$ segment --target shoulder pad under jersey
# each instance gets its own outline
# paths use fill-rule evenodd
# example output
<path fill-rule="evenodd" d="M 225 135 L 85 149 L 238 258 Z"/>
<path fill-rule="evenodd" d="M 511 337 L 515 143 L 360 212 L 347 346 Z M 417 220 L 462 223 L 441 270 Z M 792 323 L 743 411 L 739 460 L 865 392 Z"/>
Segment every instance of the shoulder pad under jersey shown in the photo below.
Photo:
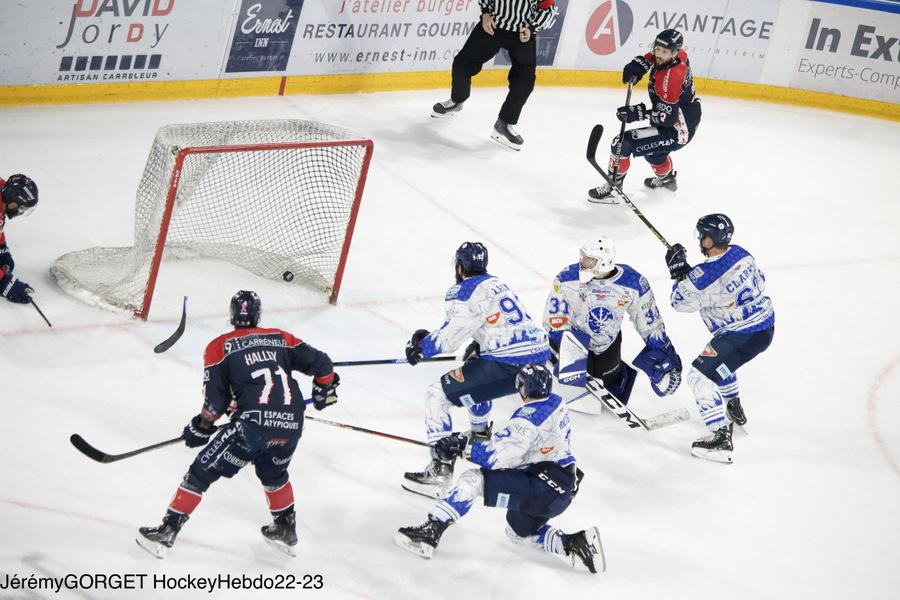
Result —
<path fill-rule="evenodd" d="M 465 279 L 460 283 L 451 287 L 446 294 L 445 299 L 447 301 L 457 300 L 462 301 L 467 301 L 471 296 L 479 284 L 494 276 L 487 274 L 481 274 Z"/>

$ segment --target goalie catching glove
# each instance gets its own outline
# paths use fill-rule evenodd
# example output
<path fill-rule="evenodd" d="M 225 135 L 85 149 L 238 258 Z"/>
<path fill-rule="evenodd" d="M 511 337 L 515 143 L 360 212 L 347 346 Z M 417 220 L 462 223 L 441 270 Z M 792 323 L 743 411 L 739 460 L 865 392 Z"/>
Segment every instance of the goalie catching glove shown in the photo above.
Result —
<path fill-rule="evenodd" d="M 662 348 L 647 346 L 635 357 L 633 364 L 646 373 L 651 382 L 651 386 L 656 394 L 661 397 L 673 394 L 680 385 L 682 377 L 682 361 L 669 340 Z"/>

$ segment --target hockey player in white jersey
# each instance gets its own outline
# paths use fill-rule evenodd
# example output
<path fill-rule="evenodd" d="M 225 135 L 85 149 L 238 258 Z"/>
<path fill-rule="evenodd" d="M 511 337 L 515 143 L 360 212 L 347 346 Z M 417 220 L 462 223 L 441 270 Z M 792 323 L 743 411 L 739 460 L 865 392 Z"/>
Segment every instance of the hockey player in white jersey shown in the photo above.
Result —
<path fill-rule="evenodd" d="M 557 364 L 557 375 L 571 385 L 583 386 L 585 368 L 589 375 L 602 381 L 607 390 L 624 404 L 628 403 L 637 371 L 621 359 L 622 323 L 627 315 L 646 345 L 632 362 L 649 376 L 653 390 L 658 396 L 666 396 L 675 392 L 681 382 L 681 361 L 668 337 L 652 291 L 646 278 L 628 265 L 616 263 L 615 245 L 611 238 L 603 236 L 583 244 L 579 263 L 571 264 L 557 275 L 545 307 L 544 326 L 549 333 L 551 347 L 559 354 L 561 344 L 569 344 L 570 338 L 564 338 L 565 332 L 571 332 L 584 349 L 579 348 L 581 357 L 586 353 L 586 366 L 583 358 L 575 362 L 563 360 Z M 579 374 L 578 378 L 571 377 L 573 373 Z"/>
<path fill-rule="evenodd" d="M 475 339 L 466 349 L 464 365 L 445 374 L 428 388 L 426 396 L 426 431 L 428 443 L 433 443 L 452 433 L 451 409 L 455 406 L 467 408 L 473 435 L 485 438 L 489 436 L 489 415 L 493 400 L 516 392 L 515 379 L 522 364 L 546 362 L 550 356 L 547 335 L 530 317 L 512 289 L 498 278 L 487 273 L 488 253 L 483 244 L 476 242 L 465 242 L 456 251 L 454 264 L 456 283 L 446 293 L 446 322 L 433 333 L 420 328 L 413 334 L 406 348 L 407 361 L 414 366 L 424 357 L 430 357 L 443 352 L 454 352 L 468 340 Z M 432 460 L 423 472 L 405 472 L 402 485 L 405 489 L 434 498 L 443 497 L 452 485 L 453 462 L 439 459 L 432 451 Z"/>
<path fill-rule="evenodd" d="M 672 307 L 681 312 L 699 312 L 705 324 L 714 337 L 692 364 L 688 377 L 701 417 L 712 434 L 693 442 L 692 452 L 694 456 L 728 463 L 732 462 L 732 422 L 743 426 L 747 420 L 740 402 L 736 370 L 769 347 L 773 339 L 775 316 L 771 299 L 765 295 L 765 277 L 752 255 L 740 246 L 730 244 L 734 229 L 732 221 L 724 214 L 717 213 L 700 217 L 696 227 L 701 251 L 708 260 L 694 268 L 688 264 L 685 247 L 676 243 L 665 255 L 671 278 L 675 280 L 671 297 Z"/>
<path fill-rule="evenodd" d="M 571 426 L 569 414 L 560 396 L 551 393 L 552 375 L 543 365 L 527 365 L 522 367 L 515 382 L 524 405 L 513 413 L 506 427 L 486 440 L 474 440 L 469 435 L 457 433 L 441 438 L 435 445 L 436 453 L 447 462 L 465 454 L 478 466 L 463 473 L 447 498 L 435 504 L 423 525 L 400 528 L 394 539 L 399 546 L 425 558 L 431 558 L 445 529 L 465 516 L 479 497 L 483 497 L 485 506 L 506 508 L 507 534 L 512 541 L 538 549 L 558 557 L 577 568 L 585 567 L 592 573 L 603 572 L 606 566 L 598 531 L 595 526 L 573 534 L 564 533 L 549 524 L 549 519 L 562 514 L 570 504 L 584 475 L 576 466 L 576 461 L 570 450 Z"/>

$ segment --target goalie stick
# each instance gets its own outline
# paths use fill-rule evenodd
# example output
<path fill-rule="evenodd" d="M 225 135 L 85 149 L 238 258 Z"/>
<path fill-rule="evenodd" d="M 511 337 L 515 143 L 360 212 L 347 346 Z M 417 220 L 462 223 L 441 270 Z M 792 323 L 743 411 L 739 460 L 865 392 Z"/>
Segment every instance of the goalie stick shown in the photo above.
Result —
<path fill-rule="evenodd" d="M 612 395 L 605 387 L 601 381 L 588 375 L 586 383 L 586 387 L 591 394 L 618 417 L 626 422 L 631 429 L 640 428 L 650 431 L 680 422 L 689 420 L 690 416 L 687 410 L 683 408 L 661 413 L 655 416 L 644 419 L 640 418 L 624 404 Z"/>
<path fill-rule="evenodd" d="M 180 322 L 174 333 L 168 338 L 154 347 L 154 353 L 163 353 L 173 346 L 180 338 L 185 331 L 186 321 L 186 309 L 188 300 L 188 296 L 184 296 L 183 303 L 183 310 Z"/>
<path fill-rule="evenodd" d="M 615 196 L 625 203 L 666 247 L 671 249 L 671 246 L 665 238 L 650 222 L 625 194 L 622 190 L 617 187 L 604 168 L 599 165 L 596 158 L 596 154 L 603 131 L 603 126 L 599 124 L 594 126 L 589 137 L 587 148 L 586 157 L 588 161 L 598 172 L 610 186 L 611 190 L 611 194 Z"/>

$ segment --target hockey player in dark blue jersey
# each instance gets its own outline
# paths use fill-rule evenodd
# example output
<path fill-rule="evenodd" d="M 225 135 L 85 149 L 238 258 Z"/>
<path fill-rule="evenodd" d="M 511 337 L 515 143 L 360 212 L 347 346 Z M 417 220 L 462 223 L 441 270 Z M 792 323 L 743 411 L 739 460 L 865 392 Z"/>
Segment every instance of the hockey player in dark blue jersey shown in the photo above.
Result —
<path fill-rule="evenodd" d="M 691 70 L 687 53 L 682 49 L 683 35 L 675 29 L 667 29 L 657 34 L 652 52 L 634 58 L 623 70 L 623 83 L 633 80 L 636 84 L 649 70 L 648 90 L 651 102 L 649 108 L 642 103 L 620 107 L 617 112 L 618 119 L 627 123 L 649 120 L 649 126 L 636 128 L 625 132 L 617 171 L 615 171 L 619 136 L 612 140 L 609 167 L 610 176 L 616 173 L 615 185 L 620 189 L 630 166 L 631 156 L 643 156 L 650 164 L 656 176 L 645 179 L 644 183 L 649 189 L 663 188 L 673 191 L 677 190 L 676 174 L 670 154 L 684 147 L 693 139 L 701 119 L 700 99 L 696 97 Z M 605 183 L 588 191 L 588 200 L 597 203 L 617 203 L 609 184 Z"/>
<path fill-rule="evenodd" d="M 731 244 L 734 226 L 730 218 L 720 212 L 699 218 L 696 229 L 701 251 L 708 259 L 693 269 L 688 263 L 684 246 L 676 243 L 665 255 L 671 277 L 675 280 L 671 296 L 671 304 L 678 312 L 699 312 L 713 338 L 693 363 L 687 379 L 692 390 L 702 419 L 712 434 L 693 442 L 692 454 L 697 457 L 732 463 L 732 422 L 743 426 L 747 420 L 739 398 L 736 370 L 768 348 L 774 336 L 775 313 L 771 299 L 765 295 L 765 277 L 752 255 L 740 246 Z"/>
<path fill-rule="evenodd" d="M 162 558 L 210 485 L 221 477 L 231 478 L 243 467 L 252 463 L 266 494 L 274 522 L 261 530 L 265 541 L 292 556 L 297 542 L 293 493 L 287 470 L 302 433 L 305 401 L 297 383 L 290 375 L 293 370 L 313 377 L 312 398 L 314 407 L 319 411 L 336 402 L 339 379 L 328 356 L 284 330 L 258 327 L 262 308 L 259 297 L 253 291 L 240 291 L 231 299 L 230 312 L 234 331 L 219 336 L 208 345 L 204 354 L 203 410 L 184 427 L 183 436 L 188 447 L 205 446 L 187 471 L 159 527 L 141 527 L 136 542 L 150 553 Z M 215 422 L 228 413 L 231 421 L 216 432 Z"/>
<path fill-rule="evenodd" d="M 11 252 L 7 244 L 4 229 L 6 218 L 11 219 L 27 215 L 33 211 L 38 201 L 38 192 L 36 184 L 27 176 L 20 174 L 14 174 L 7 180 L 0 179 L 0 295 L 6 298 L 9 302 L 24 304 L 29 303 L 34 290 L 30 285 L 19 279 L 13 272 L 15 265 Z"/>

